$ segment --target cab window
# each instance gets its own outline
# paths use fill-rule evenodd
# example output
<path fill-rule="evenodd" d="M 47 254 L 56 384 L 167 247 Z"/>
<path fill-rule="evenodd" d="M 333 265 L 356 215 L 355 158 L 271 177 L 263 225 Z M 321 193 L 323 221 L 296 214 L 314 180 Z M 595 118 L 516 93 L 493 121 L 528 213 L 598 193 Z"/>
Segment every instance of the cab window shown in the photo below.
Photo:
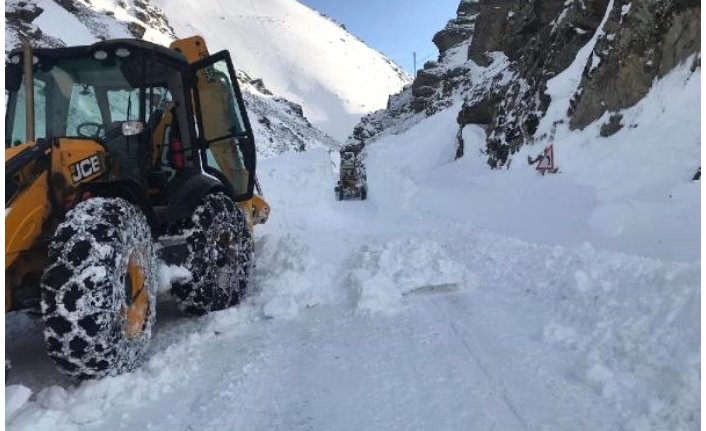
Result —
<path fill-rule="evenodd" d="M 25 86 L 23 82 L 18 91 L 9 95 L 7 115 L 9 121 L 6 121 L 6 148 L 17 146 L 26 142 L 26 105 Z M 35 107 L 34 111 L 35 123 L 35 139 L 46 138 L 46 83 L 38 79 L 34 79 L 34 101 Z"/>
<path fill-rule="evenodd" d="M 75 84 L 72 91 L 69 106 L 66 130 L 65 136 L 80 136 L 79 127 L 81 124 L 88 123 L 103 124 L 96 96 L 95 89 L 91 86 Z"/>
<path fill-rule="evenodd" d="M 233 69 L 227 52 L 220 52 L 193 66 L 196 85 L 198 122 L 201 143 L 205 146 L 205 165 L 223 174 L 233 187 L 237 199 L 250 199 L 254 185 L 255 152 L 252 134 L 248 129 L 243 101 L 238 92 Z"/>

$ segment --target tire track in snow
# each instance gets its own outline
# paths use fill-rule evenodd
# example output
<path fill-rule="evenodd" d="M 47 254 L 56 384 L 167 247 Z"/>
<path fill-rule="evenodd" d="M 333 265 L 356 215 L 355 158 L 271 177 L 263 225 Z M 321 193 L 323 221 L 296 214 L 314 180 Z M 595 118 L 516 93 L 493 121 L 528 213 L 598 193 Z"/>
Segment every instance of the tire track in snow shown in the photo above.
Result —
<path fill-rule="evenodd" d="M 531 429 L 528 424 L 526 419 L 520 414 L 517 408 L 508 396 L 506 388 L 502 382 L 495 378 L 488 368 L 484 365 L 482 361 L 465 337 L 461 334 L 452 320 L 447 319 L 436 299 L 431 300 L 442 319 L 446 321 L 460 343 L 471 356 L 477 366 L 487 378 L 495 394 L 500 396 L 512 414 L 526 431 Z M 500 391 L 495 390 L 499 387 Z"/>

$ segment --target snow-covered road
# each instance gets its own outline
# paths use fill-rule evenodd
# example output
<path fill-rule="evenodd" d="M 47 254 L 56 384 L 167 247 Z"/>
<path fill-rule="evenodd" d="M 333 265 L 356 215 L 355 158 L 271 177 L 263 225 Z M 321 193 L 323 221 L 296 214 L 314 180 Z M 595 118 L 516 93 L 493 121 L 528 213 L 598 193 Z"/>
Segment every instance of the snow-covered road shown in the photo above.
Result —
<path fill-rule="evenodd" d="M 695 255 L 672 263 L 665 255 L 678 247 L 667 238 L 645 230 L 610 239 L 585 223 L 601 202 L 595 191 L 565 175 L 542 179 L 526 168 L 502 173 L 482 170 L 482 159 L 473 154 L 453 164 L 455 133 L 449 126 L 455 109 L 428 120 L 405 136 L 385 138 L 370 149 L 368 170 L 372 194 L 367 202 L 336 202 L 332 191 L 335 181 L 328 152 L 321 150 L 283 156 L 261 163 L 259 176 L 274 212 L 271 221 L 256 232 L 258 263 L 252 294 L 240 307 L 197 319 L 179 315 L 167 293 L 162 295 L 148 362 L 134 373 L 76 385 L 56 372 L 43 350 L 39 319 L 21 312 L 6 316 L 6 348 L 13 365 L 6 390 L 6 423 L 8 430 L 504 430 L 695 430 L 699 424 L 700 263 Z M 684 206 L 698 201 L 698 185 L 680 184 Z M 636 248 L 630 238 L 639 238 L 646 246 L 642 257 L 622 253 Z M 685 218 L 679 242 L 694 230 L 693 218 Z M 551 199 L 542 195 L 545 186 L 552 191 Z M 557 202 L 577 203 L 562 208 Z"/>

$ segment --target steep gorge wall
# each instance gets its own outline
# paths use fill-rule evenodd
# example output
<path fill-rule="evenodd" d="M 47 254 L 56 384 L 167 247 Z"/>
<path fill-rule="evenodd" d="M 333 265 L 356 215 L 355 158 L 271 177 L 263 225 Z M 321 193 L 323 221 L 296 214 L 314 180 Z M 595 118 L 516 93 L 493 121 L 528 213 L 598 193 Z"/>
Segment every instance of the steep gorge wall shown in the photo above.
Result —
<path fill-rule="evenodd" d="M 440 53 L 439 61 L 426 63 L 409 89 L 391 99 L 387 110 L 368 116 L 357 126 L 351 139 L 353 143 L 369 142 L 382 134 L 400 132 L 423 117 L 450 107 L 461 98 L 464 104 L 458 115 L 458 125 L 479 124 L 485 127 L 487 135 L 486 153 L 491 167 L 501 167 L 524 144 L 548 137 L 538 127 L 552 100 L 547 90 L 547 83 L 575 62 L 581 49 L 595 42 L 585 64 L 580 65 L 583 69 L 578 87 L 571 99 L 568 109 L 557 122 L 566 122 L 573 129 L 581 129 L 601 118 L 607 112 L 617 112 L 635 104 L 645 96 L 654 81 L 694 54 L 693 69 L 700 67 L 700 2 L 692 0 L 462 0 L 456 16 L 434 39 Z M 620 116 L 616 113 L 602 131 L 607 135 L 621 129 Z"/>

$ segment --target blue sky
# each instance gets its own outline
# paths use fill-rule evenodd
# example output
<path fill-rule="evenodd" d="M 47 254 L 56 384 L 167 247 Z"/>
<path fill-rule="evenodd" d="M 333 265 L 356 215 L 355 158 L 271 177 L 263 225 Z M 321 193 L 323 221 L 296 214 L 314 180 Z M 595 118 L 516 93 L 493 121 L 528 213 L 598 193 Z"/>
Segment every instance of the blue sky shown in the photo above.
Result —
<path fill-rule="evenodd" d="M 349 31 L 402 66 L 411 74 L 413 70 L 412 52 L 416 51 L 418 55 L 418 69 L 425 59 L 436 59 L 438 52 L 431 40 L 434 34 L 442 29 L 448 21 L 454 17 L 460 0 L 298 0 L 303 3 L 318 10 L 345 25 Z"/>

